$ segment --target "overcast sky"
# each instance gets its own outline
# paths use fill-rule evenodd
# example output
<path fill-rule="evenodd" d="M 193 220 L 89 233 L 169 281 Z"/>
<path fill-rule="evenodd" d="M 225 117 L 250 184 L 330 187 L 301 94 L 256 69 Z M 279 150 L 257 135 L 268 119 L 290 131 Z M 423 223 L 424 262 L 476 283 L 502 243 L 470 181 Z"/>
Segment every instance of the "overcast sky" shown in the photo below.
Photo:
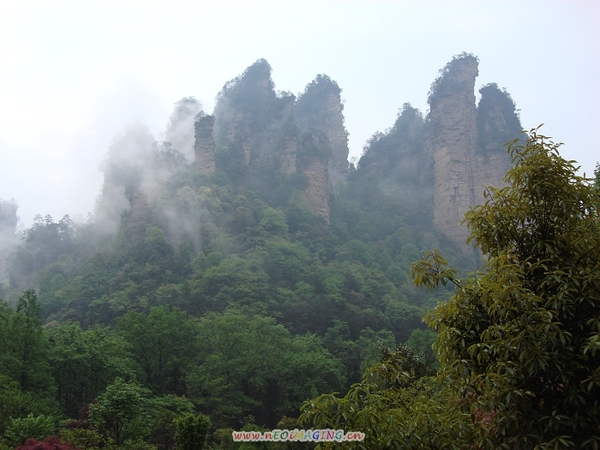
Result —
<path fill-rule="evenodd" d="M 115 135 L 127 125 L 140 120 L 160 140 L 175 102 L 188 95 L 200 100 L 206 112 L 212 112 L 215 97 L 225 83 L 261 57 L 271 64 L 276 89 L 298 94 L 319 73 L 327 74 L 342 87 L 351 157 L 360 157 L 365 141 L 375 132 L 391 127 L 401 105 L 407 101 L 427 113 L 427 91 L 442 67 L 456 54 L 469 51 L 481 59 L 476 89 L 492 81 L 507 89 L 520 109 L 523 127 L 530 128 L 544 122 L 543 132 L 566 144 L 562 155 L 578 161 L 589 175 L 600 158 L 597 132 L 600 119 L 600 1 L 530 1 L 326 1 L 130 1 L 2 1 L 0 18 L 0 198 L 17 200 L 22 226 L 30 226 L 35 214 L 51 214 L 57 221 L 65 214 L 84 222 L 100 191 L 102 179 L 99 167 Z"/>

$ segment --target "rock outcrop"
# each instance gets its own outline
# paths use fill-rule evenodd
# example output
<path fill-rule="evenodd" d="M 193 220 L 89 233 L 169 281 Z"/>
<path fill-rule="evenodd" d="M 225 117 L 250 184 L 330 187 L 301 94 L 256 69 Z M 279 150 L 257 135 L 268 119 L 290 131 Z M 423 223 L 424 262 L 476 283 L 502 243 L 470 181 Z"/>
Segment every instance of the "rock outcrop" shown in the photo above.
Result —
<path fill-rule="evenodd" d="M 408 103 L 404 105 L 393 127 L 372 137 L 359 163 L 357 175 L 367 181 L 365 185 L 395 197 L 402 205 L 405 217 L 428 226 L 432 223 L 465 251 L 469 230 L 461 224 L 465 214 L 471 207 L 484 202 L 483 192 L 486 186 L 500 186 L 511 161 L 502 145 L 519 135 L 521 128 L 511 97 L 494 84 L 486 85 L 480 90 L 482 97 L 477 107 L 474 89 L 479 62 L 473 55 L 463 54 L 456 57 L 441 71 L 441 75 L 433 84 L 429 96 L 430 112 L 426 118 Z M 295 190 L 304 185 L 302 197 L 311 211 L 329 223 L 330 197 L 337 195 L 348 176 L 348 135 L 344 127 L 343 108 L 339 86 L 326 75 L 318 75 L 298 98 L 288 93 L 276 93 L 271 76 L 271 68 L 265 60 L 259 60 L 238 77 L 226 84 L 219 95 L 213 118 L 208 115 L 197 120 L 195 148 L 197 170 L 208 175 L 218 169 L 225 171 L 236 184 L 261 189 L 277 189 L 280 184 L 296 181 Z"/>
<path fill-rule="evenodd" d="M 340 91 L 336 83 L 324 75 L 319 75 L 297 100 L 291 93 L 275 93 L 270 67 L 266 61 L 259 60 L 238 77 L 226 84 L 218 97 L 212 134 L 216 150 L 223 157 L 216 161 L 216 169 L 220 161 L 242 174 L 249 173 L 272 177 L 275 172 L 287 175 L 299 173 L 305 177 L 303 197 L 313 214 L 323 217 L 325 223 L 329 223 L 329 193 L 335 193 L 341 183 L 346 180 L 348 171 L 348 150 L 347 133 L 344 127 Z M 208 129 L 202 133 L 197 122 L 196 163 L 198 168 L 204 164 L 198 154 L 199 148 L 208 148 Z M 236 178 L 241 183 L 243 175 Z M 197 140 L 202 135 L 202 142 Z"/>
<path fill-rule="evenodd" d="M 485 86 L 480 89 L 481 98 L 477 110 L 477 126 L 478 142 L 477 149 L 474 159 L 474 166 L 475 204 L 482 204 L 486 201 L 483 196 L 484 186 L 500 187 L 504 185 L 503 180 L 506 173 L 510 167 L 510 163 L 505 144 L 514 140 L 520 135 L 522 128 L 513 100 L 507 92 L 499 89 L 497 85 L 493 83 Z"/>
<path fill-rule="evenodd" d="M 304 200 L 312 213 L 323 218 L 326 224 L 329 225 L 330 216 L 330 212 L 328 188 L 328 158 L 321 156 L 312 157 L 308 166 L 304 171 L 308 181 L 308 185 L 304 192 Z"/>
<path fill-rule="evenodd" d="M 465 247 L 469 230 L 461 224 L 464 215 L 475 203 L 475 187 L 473 158 L 476 150 L 477 138 L 476 106 L 474 90 L 475 80 L 478 74 L 478 63 L 476 57 L 466 56 L 456 59 L 448 65 L 439 79 L 435 82 L 429 99 L 430 107 L 431 135 L 434 165 L 434 225 L 461 246 Z"/>
<path fill-rule="evenodd" d="M 341 183 L 347 180 L 348 172 L 348 156 L 349 152 L 348 145 L 348 134 L 344 126 L 343 107 L 340 94 L 341 90 L 335 81 L 324 75 L 319 75 L 307 87 L 305 91 L 299 98 L 296 104 L 296 119 L 301 132 L 320 132 L 326 137 L 329 147 L 329 190 L 332 194 L 336 194 Z"/>
<path fill-rule="evenodd" d="M 289 133 L 284 135 L 282 148 L 280 160 L 280 168 L 282 172 L 288 174 L 292 174 L 296 172 L 296 166 L 298 143 L 296 134 Z"/>
<path fill-rule="evenodd" d="M 430 108 L 431 138 L 434 166 L 434 225 L 452 239 L 462 250 L 467 250 L 466 241 L 470 231 L 462 223 L 465 213 L 473 206 L 484 203 L 484 191 L 487 186 L 501 187 L 504 177 L 510 166 L 510 158 L 503 146 L 505 142 L 514 139 L 521 131 L 520 123 L 510 96 L 492 84 L 481 89 L 482 98 L 477 108 L 474 93 L 475 80 L 478 74 L 478 60 L 474 56 L 464 54 L 453 59 L 444 69 L 440 77 L 433 83 L 429 98 Z"/>
<path fill-rule="evenodd" d="M 215 151 L 215 143 L 213 135 L 214 121 L 214 116 L 202 116 L 197 118 L 195 125 L 195 142 L 194 147 L 196 168 L 200 173 L 208 175 L 212 174 L 216 170 Z"/>

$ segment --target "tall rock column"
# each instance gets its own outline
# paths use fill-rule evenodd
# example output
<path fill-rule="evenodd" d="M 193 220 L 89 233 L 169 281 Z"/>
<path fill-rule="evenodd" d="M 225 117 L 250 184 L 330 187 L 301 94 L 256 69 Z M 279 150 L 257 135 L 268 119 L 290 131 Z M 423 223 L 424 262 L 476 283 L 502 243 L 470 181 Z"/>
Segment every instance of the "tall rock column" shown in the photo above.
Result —
<path fill-rule="evenodd" d="M 308 180 L 308 185 L 304 192 L 304 199 L 308 205 L 310 211 L 314 214 L 322 217 L 327 225 L 329 225 L 330 214 L 330 210 L 327 186 L 328 186 L 328 158 L 320 156 L 312 156 L 309 166 L 303 171 Z"/>
<path fill-rule="evenodd" d="M 202 116 L 195 123 L 195 142 L 194 146 L 196 167 L 198 171 L 204 174 L 212 174 L 216 170 L 215 151 L 215 142 L 213 136 L 214 116 Z"/>
<path fill-rule="evenodd" d="M 513 100 L 505 90 L 500 90 L 494 82 L 480 88 L 481 98 L 477 110 L 478 142 L 477 151 L 473 158 L 474 170 L 475 204 L 481 204 L 485 203 L 484 192 L 488 186 L 499 187 L 505 187 L 504 178 L 511 165 L 511 158 L 504 144 L 520 137 L 522 127 Z"/>
<path fill-rule="evenodd" d="M 315 134 L 320 133 L 326 137 L 330 151 L 328 163 L 329 171 L 329 191 L 335 194 L 340 183 L 347 179 L 349 165 L 348 160 L 348 135 L 344 126 L 343 109 L 341 98 L 341 90 L 335 81 L 324 75 L 318 75 L 306 88 L 304 93 L 297 99 L 295 114 L 299 129 L 302 133 L 309 132 Z"/>
<path fill-rule="evenodd" d="M 329 181 L 330 187 L 333 193 L 337 193 L 337 188 L 342 182 L 346 181 L 348 174 L 348 157 L 349 153 L 348 142 L 348 135 L 343 123 L 343 107 L 339 92 L 331 92 L 328 96 L 326 106 L 328 113 L 327 119 L 323 124 L 323 128 L 331 147 L 331 157 L 328 162 L 329 170 Z"/>
<path fill-rule="evenodd" d="M 470 55 L 461 55 L 447 65 L 442 74 L 434 83 L 429 99 L 434 167 L 434 225 L 458 244 L 463 250 L 467 250 L 466 241 L 469 234 L 467 227 L 461 225 L 464 215 L 475 202 L 475 194 L 472 158 L 476 151 L 477 135 L 476 105 L 474 91 L 475 79 L 478 74 L 478 60 Z"/>

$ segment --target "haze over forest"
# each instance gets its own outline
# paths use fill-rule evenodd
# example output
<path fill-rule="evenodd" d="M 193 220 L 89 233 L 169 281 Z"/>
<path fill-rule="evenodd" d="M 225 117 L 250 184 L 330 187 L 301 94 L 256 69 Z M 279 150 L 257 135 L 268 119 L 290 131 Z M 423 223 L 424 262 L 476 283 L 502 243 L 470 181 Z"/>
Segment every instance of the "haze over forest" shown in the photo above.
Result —
<path fill-rule="evenodd" d="M 195 96 L 208 114 L 214 109 L 215 99 L 224 82 L 261 57 L 272 65 L 275 87 L 298 94 L 317 73 L 326 73 L 342 87 L 351 158 L 359 158 L 369 136 L 390 126 L 404 101 L 427 113 L 426 95 L 429 85 L 449 57 L 466 50 L 482 58 L 478 87 L 493 81 L 508 89 L 519 106 L 524 127 L 530 128 L 546 122 L 546 134 L 562 137 L 567 157 L 578 160 L 589 175 L 597 160 L 591 138 L 599 119 L 596 106 L 600 101 L 596 80 L 598 76 L 598 5 L 594 2 L 533 2 L 428 2 L 427 6 L 412 2 L 337 2 L 286 2 L 285 9 L 277 2 L 222 2 L 199 6 L 184 2 L 154 3 L 147 8 L 135 2 L 102 3 L 30 2 L 7 4 L 0 19 L 0 170 L 0 198 L 17 201 L 22 226 L 30 227 L 36 214 L 50 214 L 57 219 L 68 213 L 78 222 L 85 222 L 93 207 L 102 182 L 101 164 L 115 135 L 137 120 L 146 125 L 157 140 L 161 140 L 174 103 L 183 97 Z"/>
<path fill-rule="evenodd" d="M 228 11 L 212 5 L 196 18 L 181 4 L 151 8 L 126 2 L 120 15 L 106 19 L 107 9 L 74 5 L 72 14 L 53 24 L 43 3 L 32 13 L 32 22 L 44 25 L 11 48 L 3 42 L 0 48 L 21 69 L 37 61 L 39 48 L 67 45 L 58 59 L 66 64 L 26 95 L 13 70 L 14 92 L 0 85 L 15 109 L 0 126 L 1 155 L 0 218 L 0 450 L 30 450 L 39 445 L 64 450 L 246 449 L 247 445 L 233 442 L 234 430 L 263 431 L 278 428 L 331 428 L 364 431 L 367 448 L 480 448 L 554 446 L 593 448 L 599 441 L 600 323 L 597 270 L 600 265 L 600 177 L 581 180 L 544 135 L 568 128 L 559 138 L 582 149 L 585 170 L 591 175 L 597 156 L 586 143 L 598 108 L 580 117 L 572 112 L 598 97 L 595 78 L 598 61 L 580 56 L 599 43 L 556 51 L 567 65 L 549 63 L 546 46 L 524 54 L 522 36 L 500 24 L 504 16 L 527 31 L 531 43 L 557 35 L 540 20 L 526 20 L 539 10 L 528 3 L 515 14 L 512 6 L 497 9 L 466 2 L 462 11 L 441 4 L 427 13 L 409 3 L 327 3 L 310 9 L 297 2 L 282 13 L 273 2 L 258 3 Z M 546 21 L 563 21 L 573 42 L 583 42 L 598 7 L 576 2 L 571 10 L 550 2 Z M 245 56 L 255 42 L 264 43 L 264 52 L 238 64 L 238 51 Z M 209 11 L 231 19 L 223 29 L 211 28 Z M 409 48 L 422 31 L 434 28 L 440 32 Z M 558 76 L 576 71 L 579 79 L 563 83 Z M 79 84 L 95 66 L 103 75 Z M 250 33 L 268 18 L 267 34 Z M 11 7 L 11 17 L 26 17 L 22 7 Z M 2 17 L 6 36 L 18 30 Z M 113 35 L 99 33 L 107 23 L 116 26 Z M 70 39 L 75 29 L 85 38 L 78 43 Z M 113 55 L 121 66 L 101 65 Z M 40 92 L 53 85 L 59 88 L 49 97 Z M 288 443 L 276 443 L 263 447 L 284 450 Z M 505 188 L 505 173 L 511 174 L 512 189 Z M 205 29 L 189 31 L 202 18 Z M 60 76 L 72 69 L 74 83 Z M 216 92 L 214 100 L 194 92 Z M 126 20 L 138 11 L 135 26 Z M 139 52 L 117 53 L 119 46 Z"/>

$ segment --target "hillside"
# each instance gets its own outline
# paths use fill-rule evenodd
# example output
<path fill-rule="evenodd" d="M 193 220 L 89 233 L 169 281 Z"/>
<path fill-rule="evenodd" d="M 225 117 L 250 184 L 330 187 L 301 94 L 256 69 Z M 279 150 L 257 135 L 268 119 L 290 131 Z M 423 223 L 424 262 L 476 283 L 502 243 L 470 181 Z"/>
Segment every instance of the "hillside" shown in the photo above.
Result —
<path fill-rule="evenodd" d="M 1 262 L 5 275 L 0 295 L 14 306 L 25 290 L 35 288 L 44 326 L 38 322 L 40 354 L 29 362 L 28 383 L 23 383 L 23 365 L 15 364 L 0 372 L 34 395 L 53 397 L 41 410 L 76 419 L 82 406 L 96 399 L 118 375 L 138 382 L 156 396 L 183 395 L 193 403 L 195 410 L 209 415 L 216 426 L 238 428 L 248 423 L 274 427 L 283 416 L 296 416 L 299 403 L 320 393 L 345 389 L 378 359 L 379 346 L 406 343 L 429 356 L 435 335 L 421 323 L 425 311 L 448 298 L 450 289 L 435 292 L 417 289 L 409 278 L 409 266 L 427 250 L 438 248 L 463 273 L 478 267 L 478 256 L 465 243 L 468 230 L 460 224 L 467 209 L 483 201 L 483 185 L 499 186 L 511 162 L 502 144 L 519 137 L 521 127 L 512 98 L 495 84 L 483 86 L 479 103 L 474 100 L 478 58 L 465 53 L 454 58 L 440 73 L 429 94 L 430 111 L 427 115 L 404 103 L 393 126 L 371 137 L 357 166 L 350 165 L 340 86 L 326 75 L 318 75 L 300 95 L 276 91 L 269 64 L 261 59 L 223 86 L 212 114 L 207 114 L 193 97 L 177 102 L 163 142 L 158 142 L 141 123 L 130 126 L 114 139 L 103 167 L 104 181 L 93 218 L 85 225 L 39 216 L 16 245 L 16 204 L 0 202 Z M 94 351 L 107 357 L 107 366 L 80 355 L 81 371 L 65 349 L 90 340 L 84 354 Z M 2 312 L 9 322 L 19 314 L 7 308 Z M 106 350 L 109 341 L 118 352 Z"/>

